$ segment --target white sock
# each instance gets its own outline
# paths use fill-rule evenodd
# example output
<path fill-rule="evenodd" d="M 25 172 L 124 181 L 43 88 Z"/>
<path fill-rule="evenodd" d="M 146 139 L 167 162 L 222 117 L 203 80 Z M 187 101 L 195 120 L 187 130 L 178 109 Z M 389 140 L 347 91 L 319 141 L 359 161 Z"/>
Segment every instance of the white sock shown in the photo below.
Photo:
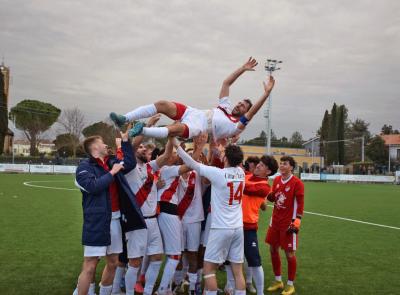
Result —
<path fill-rule="evenodd" d="M 173 259 L 172 259 L 168 257 L 167 262 L 165 265 L 163 274 L 158 291 L 162 293 L 163 293 L 168 289 L 168 285 L 175 273 L 176 268 L 179 263 L 179 260 Z"/>
<path fill-rule="evenodd" d="M 260 267 L 248 267 L 251 269 L 253 276 L 254 281 L 256 286 L 257 291 L 257 295 L 261 295 L 265 293 L 263 293 L 264 287 L 264 272 L 262 266 L 258 266 Z"/>
<path fill-rule="evenodd" d="M 205 294 L 208 295 L 216 295 L 217 293 L 217 291 L 213 291 L 205 290 Z"/>
<path fill-rule="evenodd" d="M 111 295 L 113 285 L 112 287 L 112 285 L 106 286 L 102 286 L 100 283 L 100 288 L 99 295 Z"/>
<path fill-rule="evenodd" d="M 157 110 L 154 104 L 149 104 L 151 105 L 147 105 L 139 107 L 130 112 L 128 112 L 125 116 L 129 121 L 133 121 L 145 118 L 148 118 L 157 114 Z"/>
<path fill-rule="evenodd" d="M 197 273 L 190 273 L 189 271 L 188 275 L 190 284 L 189 289 L 190 291 L 194 291 L 196 286 L 197 278 Z"/>
<path fill-rule="evenodd" d="M 246 290 L 239 290 L 235 289 L 235 293 L 233 294 L 238 295 L 246 295 Z"/>
<path fill-rule="evenodd" d="M 197 283 L 201 283 L 202 282 L 202 278 L 203 270 L 201 267 L 199 270 L 198 268 L 197 275 Z"/>
<path fill-rule="evenodd" d="M 225 267 L 227 278 L 227 284 L 228 288 L 234 289 L 235 287 L 235 281 L 232 270 L 231 265 L 225 265 Z"/>
<path fill-rule="evenodd" d="M 154 261 L 150 262 L 147 270 L 145 276 L 145 280 L 144 295 L 151 295 L 153 291 L 154 286 L 157 279 L 162 262 L 163 261 Z"/>
<path fill-rule="evenodd" d="M 95 290 L 95 283 L 91 283 L 89 289 L 88 295 L 96 295 Z"/>
<path fill-rule="evenodd" d="M 71 295 L 78 295 L 78 285 L 73 292 L 73 294 Z"/>
<path fill-rule="evenodd" d="M 244 269 L 246 276 L 246 284 L 252 284 L 252 270 L 250 266 L 249 268 L 247 261 L 244 264 Z"/>
<path fill-rule="evenodd" d="M 139 268 L 137 267 L 133 267 L 129 265 L 125 276 L 126 294 L 127 295 L 134 295 L 134 289 L 137 279 L 137 275 L 139 271 Z"/>
<path fill-rule="evenodd" d="M 183 269 L 181 270 L 176 270 L 174 276 L 174 282 L 176 285 L 180 285 L 182 283 L 183 279 Z"/>
<path fill-rule="evenodd" d="M 280 276 L 275 276 L 275 280 L 281 282 L 282 281 L 282 277 Z"/>
<path fill-rule="evenodd" d="M 294 282 L 290 280 L 288 280 L 287 283 L 287 285 L 292 286 L 293 286 Z"/>
<path fill-rule="evenodd" d="M 120 286 L 123 275 L 125 271 L 125 268 L 123 267 L 118 266 L 115 272 L 114 281 L 113 279 L 113 284 L 112 293 L 120 293 L 121 291 L 121 290 Z"/>
<path fill-rule="evenodd" d="M 167 127 L 144 127 L 142 132 L 142 136 L 143 135 L 147 137 L 158 138 L 164 138 L 168 137 L 168 132 L 169 132 Z"/>

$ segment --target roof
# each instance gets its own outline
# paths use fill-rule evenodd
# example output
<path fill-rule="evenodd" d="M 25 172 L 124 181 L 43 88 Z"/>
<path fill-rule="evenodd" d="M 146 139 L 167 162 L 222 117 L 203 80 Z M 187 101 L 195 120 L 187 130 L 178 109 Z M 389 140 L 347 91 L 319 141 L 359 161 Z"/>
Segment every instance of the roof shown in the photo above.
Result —
<path fill-rule="evenodd" d="M 313 142 L 321 140 L 320 139 L 320 137 L 318 136 L 311 138 L 310 139 L 306 141 L 302 144 L 303 146 Z"/>
<path fill-rule="evenodd" d="M 380 135 L 383 140 L 385 141 L 385 145 L 400 145 L 400 134 L 390 134 L 388 135 Z"/>

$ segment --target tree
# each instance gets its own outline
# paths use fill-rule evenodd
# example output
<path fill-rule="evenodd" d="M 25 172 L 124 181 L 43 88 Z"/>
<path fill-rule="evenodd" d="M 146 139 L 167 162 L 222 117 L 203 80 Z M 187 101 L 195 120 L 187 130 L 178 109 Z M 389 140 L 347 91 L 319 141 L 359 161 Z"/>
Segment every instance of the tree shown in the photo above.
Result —
<path fill-rule="evenodd" d="M 345 123 L 347 115 L 347 111 L 344 105 L 341 105 L 338 109 L 338 116 L 337 121 L 338 119 L 337 126 L 337 137 L 338 143 L 337 141 L 338 155 L 338 161 L 341 165 L 345 164 L 345 144 L 344 140 L 345 128 Z"/>
<path fill-rule="evenodd" d="M 53 142 L 60 156 L 61 155 L 71 156 L 74 154 L 74 150 L 75 146 L 74 147 L 74 142 L 80 141 L 72 135 L 68 133 L 64 133 L 66 134 L 59 134 Z M 75 149 L 75 153 L 76 155 L 76 151 Z"/>
<path fill-rule="evenodd" d="M 102 137 L 104 142 L 109 146 L 111 147 L 115 147 L 115 144 L 116 130 L 113 126 L 106 123 L 100 121 L 86 127 L 82 130 L 82 134 L 86 137 L 93 136 L 97 135 Z"/>
<path fill-rule="evenodd" d="M 290 142 L 292 145 L 292 147 L 297 147 L 301 148 L 303 143 L 303 138 L 300 132 L 299 131 L 295 131 L 292 135 L 290 141 Z"/>
<path fill-rule="evenodd" d="M 381 134 L 386 135 L 394 134 L 398 134 L 400 133 L 398 129 L 394 130 L 393 129 L 392 125 L 390 125 L 384 124 L 384 125 L 381 129 Z"/>
<path fill-rule="evenodd" d="M 327 163 L 330 164 L 336 163 L 336 165 L 339 161 L 339 158 L 337 142 L 338 137 L 337 128 L 337 106 L 335 102 L 332 108 L 330 117 L 328 135 L 328 143 L 326 144 L 327 152 Z"/>
<path fill-rule="evenodd" d="M 323 118 L 321 127 L 319 131 L 318 132 L 320 136 L 320 153 L 326 160 L 327 158 L 327 151 L 325 141 L 329 140 L 328 139 L 329 128 L 330 116 L 328 110 L 326 110 Z"/>
<path fill-rule="evenodd" d="M 61 126 L 64 132 L 71 136 L 64 136 L 63 139 L 69 141 L 68 145 L 69 145 L 72 151 L 72 155 L 75 159 L 76 155 L 76 152 L 78 148 L 80 143 L 80 139 L 84 125 L 85 120 L 83 113 L 76 107 L 72 109 L 68 109 L 63 111 L 60 118 L 58 122 Z"/>
<path fill-rule="evenodd" d="M 42 102 L 37 100 L 23 100 L 10 110 L 10 115 L 11 119 L 15 120 L 17 128 L 23 131 L 27 138 L 30 142 L 30 155 L 33 156 L 37 154 L 37 147 L 40 142 L 40 135 L 44 132 L 48 130 L 57 120 L 60 114 L 61 110 L 49 103 Z"/>
<path fill-rule="evenodd" d="M 354 121 L 350 122 L 347 127 L 345 133 L 345 138 L 351 140 L 345 146 L 345 159 L 346 163 L 361 161 L 362 156 L 361 155 L 361 137 L 364 137 L 364 140 L 366 143 L 370 141 L 371 135 L 368 129 L 369 125 L 370 124 L 361 119 L 358 118 Z"/>
<path fill-rule="evenodd" d="M 8 130 L 8 112 L 6 100 L 6 96 L 4 90 L 4 77 L 2 73 L 0 71 L 0 156 L 3 152 L 4 144 L 5 137 Z"/>
<path fill-rule="evenodd" d="M 367 146 L 366 149 L 366 153 L 367 157 L 375 163 L 378 164 L 385 165 L 388 160 L 388 149 L 385 145 L 385 143 L 383 139 L 378 135 L 376 135 L 376 136 L 372 138 L 370 142 Z"/>

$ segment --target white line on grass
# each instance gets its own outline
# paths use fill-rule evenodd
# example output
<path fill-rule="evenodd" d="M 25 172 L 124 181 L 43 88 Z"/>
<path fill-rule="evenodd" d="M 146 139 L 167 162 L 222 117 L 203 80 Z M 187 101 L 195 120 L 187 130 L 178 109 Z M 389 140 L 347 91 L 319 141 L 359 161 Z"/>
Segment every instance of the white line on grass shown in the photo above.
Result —
<path fill-rule="evenodd" d="M 370 225 L 380 227 L 388 228 L 398 230 L 400 230 L 400 228 L 398 227 L 391 226 L 374 223 L 358 220 L 347 218 L 330 215 L 313 212 L 308 211 L 304 211 L 304 213 L 312 215 L 315 215 L 330 218 L 348 221 L 358 223 Z M 269 205 L 268 205 L 269 207 L 273 207 L 275 206 Z"/>
<path fill-rule="evenodd" d="M 44 188 L 48 189 L 65 190 L 73 191 L 77 191 L 80 189 L 72 188 L 63 188 L 50 186 L 36 185 L 31 183 L 41 183 L 58 182 L 72 182 L 69 180 L 67 181 L 33 181 L 23 182 L 24 185 L 30 187 Z"/>

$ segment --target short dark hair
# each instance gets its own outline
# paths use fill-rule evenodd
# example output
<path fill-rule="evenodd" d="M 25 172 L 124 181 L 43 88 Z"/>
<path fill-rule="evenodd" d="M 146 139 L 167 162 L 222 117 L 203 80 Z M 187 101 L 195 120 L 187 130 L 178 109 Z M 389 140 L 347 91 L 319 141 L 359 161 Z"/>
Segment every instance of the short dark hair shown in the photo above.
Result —
<path fill-rule="evenodd" d="M 280 158 L 281 163 L 282 162 L 286 162 L 285 161 L 289 162 L 290 166 L 294 167 L 293 168 L 294 170 L 296 166 L 296 162 L 293 157 L 289 156 L 284 156 Z"/>
<path fill-rule="evenodd" d="M 165 149 L 160 150 L 157 146 L 152 152 L 151 156 L 151 160 L 153 160 L 157 159 L 157 157 L 165 152 Z"/>
<path fill-rule="evenodd" d="M 90 155 L 91 153 L 90 149 L 92 144 L 97 140 L 100 139 L 102 140 L 102 137 L 100 136 L 90 136 L 86 138 L 83 143 L 83 147 L 86 154 Z"/>
<path fill-rule="evenodd" d="M 274 175 L 278 170 L 278 166 L 279 166 L 277 161 L 276 160 L 273 156 L 263 155 L 260 160 L 264 165 L 268 167 L 268 168 L 271 172 L 270 176 L 271 175 Z"/>
<path fill-rule="evenodd" d="M 251 100 L 247 98 L 248 99 L 245 99 L 243 100 L 249 104 L 249 107 L 247 111 L 253 106 L 253 104 Z"/>
<path fill-rule="evenodd" d="M 256 165 L 260 162 L 260 158 L 259 158 L 256 156 L 249 156 L 246 160 L 244 166 L 245 170 L 248 171 L 249 169 L 249 165 L 250 163 L 254 163 Z"/>
<path fill-rule="evenodd" d="M 243 152 L 240 147 L 241 146 L 235 145 L 229 144 L 229 145 L 225 147 L 225 156 L 228 162 L 228 163 L 231 167 L 235 167 L 239 165 L 243 162 L 243 158 L 244 158 Z"/>

